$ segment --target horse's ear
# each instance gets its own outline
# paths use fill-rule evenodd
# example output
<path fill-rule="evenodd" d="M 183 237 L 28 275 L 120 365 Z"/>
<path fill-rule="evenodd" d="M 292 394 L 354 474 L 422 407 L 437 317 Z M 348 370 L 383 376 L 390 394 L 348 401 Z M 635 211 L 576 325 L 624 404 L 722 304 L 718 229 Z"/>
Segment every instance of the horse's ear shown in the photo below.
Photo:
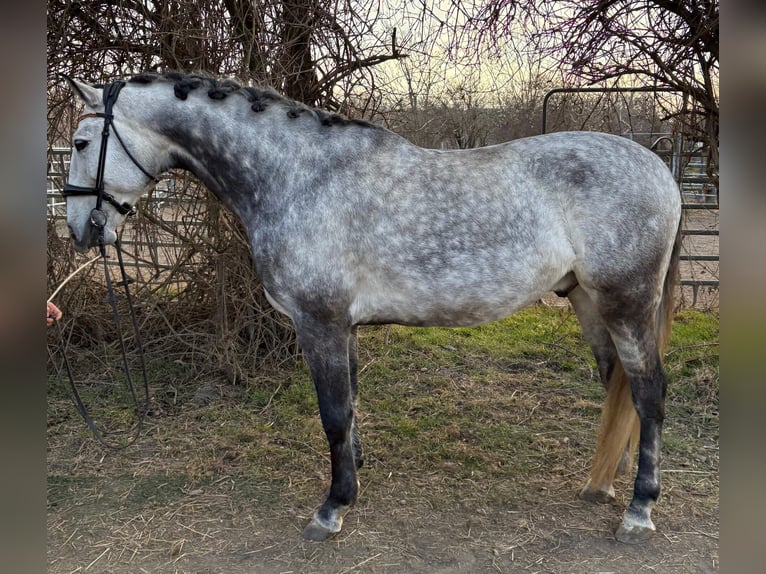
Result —
<path fill-rule="evenodd" d="M 73 79 L 63 74 L 60 74 L 67 82 L 75 94 L 89 107 L 96 107 L 101 101 L 101 91 L 88 84 Z"/>

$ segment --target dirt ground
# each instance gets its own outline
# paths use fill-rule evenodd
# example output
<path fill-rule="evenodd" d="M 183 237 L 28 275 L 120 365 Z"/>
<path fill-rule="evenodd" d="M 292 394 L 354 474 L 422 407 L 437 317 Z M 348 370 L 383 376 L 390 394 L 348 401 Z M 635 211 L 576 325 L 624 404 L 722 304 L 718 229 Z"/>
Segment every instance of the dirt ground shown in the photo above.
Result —
<path fill-rule="evenodd" d="M 463 501 L 450 501 L 436 508 L 417 494 L 411 483 L 429 480 L 425 477 L 363 477 L 363 499 L 348 517 L 342 533 L 332 542 L 316 543 L 302 541 L 300 531 L 311 511 L 310 503 L 291 494 L 290 485 L 253 485 L 259 495 L 245 499 L 236 493 L 236 481 L 226 478 L 212 488 L 180 494 L 174 501 L 157 508 L 148 495 L 144 507 L 127 507 L 123 501 L 133 487 L 131 479 L 94 481 L 83 493 L 73 488 L 68 499 L 49 518 L 49 573 L 98 572 L 124 573 L 155 572 L 207 574 L 218 573 L 336 573 L 359 572 L 382 573 L 546 572 L 557 573 L 623 573 L 634 572 L 699 573 L 718 572 L 717 519 L 710 515 L 675 516 L 673 495 L 665 496 L 655 515 L 660 531 L 650 542 L 634 547 L 617 543 L 611 535 L 622 505 L 594 507 L 574 499 L 571 490 L 540 492 L 536 502 L 509 500 L 502 504 L 489 503 L 480 493 L 467 493 Z"/>
<path fill-rule="evenodd" d="M 332 542 L 312 543 L 301 540 L 300 531 L 312 508 L 291 497 L 287 485 L 261 488 L 261 496 L 245 501 L 224 490 L 232 483 L 197 494 L 189 493 L 163 508 L 146 508 L 138 514 L 115 502 L 131 488 L 127 482 L 105 480 L 89 488 L 90 495 L 68 503 L 75 506 L 52 513 L 50 524 L 49 572 L 168 572 L 207 574 L 316 572 L 445 573 L 484 572 L 624 573 L 631 572 L 696 573 L 718 572 L 717 527 L 712 517 L 687 516 L 668 521 L 666 513 L 673 513 L 672 501 L 664 500 L 665 512 L 656 512 L 661 531 L 649 542 L 636 548 L 615 542 L 610 535 L 620 508 L 594 508 L 573 499 L 570 492 L 548 492 L 536 503 L 519 508 L 516 501 L 490 506 L 479 495 L 462 502 L 451 502 L 438 509 L 412 495 L 408 479 L 389 481 L 388 496 L 365 497 L 348 518 L 342 533 Z M 96 514 L 97 520 L 77 521 L 76 515 Z M 362 488 L 384 487 L 371 485 L 368 479 Z"/>

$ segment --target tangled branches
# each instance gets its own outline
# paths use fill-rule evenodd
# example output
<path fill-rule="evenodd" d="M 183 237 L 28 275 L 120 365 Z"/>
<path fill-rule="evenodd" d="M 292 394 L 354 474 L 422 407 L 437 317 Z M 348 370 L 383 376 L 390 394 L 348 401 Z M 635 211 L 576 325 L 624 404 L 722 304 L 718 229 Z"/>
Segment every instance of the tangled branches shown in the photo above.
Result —
<path fill-rule="evenodd" d="M 256 369 L 267 363 L 273 365 L 296 357 L 298 353 L 291 322 L 273 310 L 266 300 L 252 264 L 244 231 L 232 213 L 227 211 L 189 174 L 178 174 L 165 182 L 174 192 L 155 191 L 155 196 L 141 200 L 137 217 L 124 227 L 121 240 L 127 273 L 134 281 L 131 288 L 145 351 L 152 356 L 219 371 L 231 382 L 248 383 Z M 85 350 L 117 344 L 118 338 L 109 306 L 101 303 L 106 295 L 103 274 L 97 263 L 65 286 L 58 298 L 69 323 L 68 344 Z M 64 235 L 62 219 L 51 218 L 49 222 L 48 245 L 48 279 L 50 293 L 79 264 Z"/>

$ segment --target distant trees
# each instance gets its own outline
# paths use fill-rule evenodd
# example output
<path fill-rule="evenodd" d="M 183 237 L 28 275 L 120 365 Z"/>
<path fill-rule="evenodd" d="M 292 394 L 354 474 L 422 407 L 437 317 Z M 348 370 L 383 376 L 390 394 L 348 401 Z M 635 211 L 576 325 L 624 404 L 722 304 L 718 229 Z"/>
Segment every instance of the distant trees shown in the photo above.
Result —
<path fill-rule="evenodd" d="M 454 36 L 456 42 L 467 43 L 477 53 L 491 51 L 522 30 L 530 31 L 530 47 L 566 75 L 573 84 L 590 85 L 620 80 L 636 84 L 674 88 L 684 97 L 682 106 L 668 112 L 676 117 L 689 135 L 709 144 L 712 162 L 718 164 L 719 89 L 719 0 L 453 0 L 452 13 L 462 15 L 467 26 Z"/>

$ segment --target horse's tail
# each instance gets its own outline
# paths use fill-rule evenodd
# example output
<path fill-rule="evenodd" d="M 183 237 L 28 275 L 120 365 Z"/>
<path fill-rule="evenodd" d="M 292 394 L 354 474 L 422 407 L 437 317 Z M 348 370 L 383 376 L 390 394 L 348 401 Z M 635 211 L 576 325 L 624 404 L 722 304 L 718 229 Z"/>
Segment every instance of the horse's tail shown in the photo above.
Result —
<path fill-rule="evenodd" d="M 630 383 L 621 361 L 617 359 L 607 386 L 607 393 L 597 440 L 596 453 L 592 463 L 590 480 L 580 495 L 587 499 L 601 499 L 605 492 L 611 490 L 611 484 L 616 474 L 622 474 L 630 471 L 640 439 L 640 422 L 633 403 Z M 672 320 L 675 309 L 675 291 L 679 281 L 679 268 L 682 233 L 680 221 L 671 252 L 670 262 L 664 280 L 661 303 L 657 315 L 656 334 L 661 363 L 670 340 Z"/>

